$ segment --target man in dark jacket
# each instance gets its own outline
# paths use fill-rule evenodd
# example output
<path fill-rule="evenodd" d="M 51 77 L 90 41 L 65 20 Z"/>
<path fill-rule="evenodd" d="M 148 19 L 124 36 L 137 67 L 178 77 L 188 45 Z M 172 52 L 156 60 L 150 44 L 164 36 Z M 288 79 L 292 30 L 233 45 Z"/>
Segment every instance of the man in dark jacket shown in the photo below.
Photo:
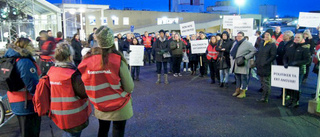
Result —
<path fill-rule="evenodd" d="M 230 36 L 229 33 L 226 31 L 225 30 L 222 34 L 222 41 L 221 39 L 218 43 L 218 47 L 216 49 L 219 53 L 218 57 L 219 63 L 219 67 L 218 65 L 220 76 L 220 87 L 221 87 L 225 86 L 226 88 L 228 87 L 228 83 L 229 71 L 231 65 L 230 62 L 230 51 L 234 42 L 233 40 L 228 37 Z M 224 61 L 227 66 L 223 66 L 224 63 Z"/>
<path fill-rule="evenodd" d="M 256 35 L 257 37 L 257 39 L 255 45 L 254 45 L 257 50 L 260 46 L 262 40 L 261 36 L 261 32 L 260 31 L 256 31 L 255 37 Z"/>
<path fill-rule="evenodd" d="M 94 37 L 93 36 L 96 30 L 97 30 L 96 26 L 94 29 L 93 27 L 93 33 L 90 34 L 88 38 L 88 44 L 90 44 L 93 39 L 94 41 Z"/>
<path fill-rule="evenodd" d="M 287 92 L 287 96 L 288 94 L 291 98 L 286 104 L 285 106 L 288 107 L 294 107 L 294 108 L 299 106 L 299 100 L 301 87 L 301 84 L 303 76 L 306 72 L 306 66 L 310 61 L 311 60 L 310 55 L 310 50 L 309 52 L 310 45 L 304 43 L 302 34 L 301 33 L 297 33 L 299 34 L 296 34 L 294 40 L 294 44 L 289 46 L 286 50 L 285 54 L 283 58 L 284 67 L 287 68 L 289 67 L 287 66 L 294 66 L 299 67 L 299 88 L 300 90 L 297 91 L 293 90 L 286 90 Z"/>
<path fill-rule="evenodd" d="M 264 35 L 264 39 L 263 44 L 261 44 L 257 53 L 256 54 L 256 62 L 255 62 L 257 69 L 257 73 L 260 77 L 260 81 L 262 86 L 263 94 L 261 99 L 260 99 L 256 101 L 267 103 L 268 101 L 268 97 L 270 93 L 271 89 L 271 67 L 272 63 L 275 59 L 276 58 L 277 48 L 275 44 L 275 42 L 271 37 L 272 33 L 271 35 L 268 31 Z"/>
<path fill-rule="evenodd" d="M 163 65 L 164 70 L 165 84 L 168 84 L 168 73 L 167 66 L 168 58 L 166 58 L 162 55 L 169 52 L 170 51 L 170 47 L 168 41 L 165 37 L 164 35 L 165 31 L 163 30 L 159 30 L 160 36 L 156 41 L 153 46 L 154 48 L 157 71 L 157 74 L 158 78 L 156 82 L 156 84 L 159 84 L 161 81 L 161 71 Z"/>
<path fill-rule="evenodd" d="M 280 43 L 277 49 L 277 58 L 276 56 L 277 65 L 284 65 L 283 62 L 283 57 L 286 51 L 286 48 L 292 45 L 293 43 L 293 34 L 294 36 L 293 32 L 289 30 L 290 31 L 285 31 L 283 35 L 283 41 L 281 42 Z"/>
<path fill-rule="evenodd" d="M 122 53 L 125 51 L 129 53 L 130 51 L 130 46 L 132 43 L 132 37 L 131 33 L 127 33 L 126 36 L 126 40 L 121 43 L 121 46 L 119 46 L 119 49 L 121 52 Z"/>

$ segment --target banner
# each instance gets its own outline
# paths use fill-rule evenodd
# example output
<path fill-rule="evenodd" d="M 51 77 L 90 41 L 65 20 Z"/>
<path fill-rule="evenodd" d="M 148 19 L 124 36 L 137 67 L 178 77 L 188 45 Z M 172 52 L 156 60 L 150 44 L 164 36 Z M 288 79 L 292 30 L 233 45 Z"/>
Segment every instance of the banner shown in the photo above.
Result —
<path fill-rule="evenodd" d="M 230 16 L 226 15 L 224 16 L 223 17 L 223 28 L 226 29 L 233 29 L 233 20 L 236 19 L 241 19 L 241 17 L 239 16 L 232 16 L 228 15 Z"/>
<path fill-rule="evenodd" d="M 143 66 L 144 64 L 143 60 L 144 58 L 144 45 L 130 45 L 130 49 L 131 51 L 129 55 L 130 66 Z"/>
<path fill-rule="evenodd" d="M 314 13 L 300 12 L 299 15 L 299 26 L 308 27 L 313 27 L 315 28 L 319 26 L 320 24 L 320 13 Z"/>
<path fill-rule="evenodd" d="M 195 24 L 193 20 L 192 22 L 189 22 L 181 24 L 180 25 L 181 36 L 185 36 L 189 35 L 196 34 Z"/>
<path fill-rule="evenodd" d="M 284 68 L 284 66 L 272 65 L 271 82 L 271 86 L 282 88 L 295 90 L 299 90 L 299 67 L 292 67 Z"/>
<path fill-rule="evenodd" d="M 199 54 L 206 53 L 206 52 L 208 45 L 208 40 L 198 40 L 196 41 L 191 41 L 191 50 L 192 54 Z"/>
<path fill-rule="evenodd" d="M 254 36 L 253 25 L 253 18 L 247 18 L 243 19 L 235 19 L 233 22 L 233 36 L 237 36 L 237 33 L 241 31 L 243 32 L 245 36 Z"/>
<path fill-rule="evenodd" d="M 119 50 L 119 46 L 118 43 L 119 45 L 118 41 L 114 41 L 115 46 L 116 50 Z"/>

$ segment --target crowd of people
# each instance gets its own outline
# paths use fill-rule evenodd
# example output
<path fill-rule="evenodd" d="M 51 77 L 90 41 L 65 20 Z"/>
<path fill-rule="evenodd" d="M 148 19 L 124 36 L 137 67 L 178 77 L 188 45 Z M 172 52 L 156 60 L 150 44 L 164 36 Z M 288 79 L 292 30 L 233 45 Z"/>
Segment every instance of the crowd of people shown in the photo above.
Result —
<path fill-rule="evenodd" d="M 145 47 L 144 65 L 155 63 L 157 76 L 156 84 L 169 84 L 168 76 L 169 72 L 175 77 L 182 77 L 181 71 L 189 72 L 193 76 L 205 77 L 209 73 L 212 84 L 218 83 L 219 87 L 229 88 L 229 75 L 234 74 L 236 88 L 232 96 L 245 99 L 252 71 L 256 71 L 260 79 L 262 97 L 256 100 L 267 104 L 271 90 L 271 65 L 281 65 L 285 68 L 292 66 L 299 67 L 299 85 L 308 78 L 309 69 L 311 65 L 314 52 L 320 48 L 320 41 L 315 45 L 309 30 L 295 34 L 291 31 L 281 32 L 281 27 L 276 27 L 275 31 L 269 28 L 262 35 L 260 31 L 255 32 L 257 37 L 256 43 L 250 43 L 243 32 L 239 32 L 233 37 L 230 29 L 209 38 L 202 32 L 182 38 L 179 33 L 174 32 L 170 33 L 163 30 L 150 34 L 146 31 L 141 38 L 135 37 L 132 33 L 127 33 L 125 38 L 120 34 L 114 36 L 112 30 L 105 26 L 93 29 L 93 33 L 89 35 L 88 41 L 83 44 L 79 38 L 79 34 L 74 34 L 70 44 L 64 40 L 61 32 L 57 32 L 57 38 L 52 37 L 52 31 L 40 31 L 38 39 L 39 49 L 35 49 L 28 38 L 18 38 L 14 43 L 10 43 L 4 57 L 22 58 L 16 62 L 16 71 L 20 76 L 26 87 L 16 92 L 8 91 L 8 97 L 13 113 L 17 115 L 22 135 L 35 137 L 39 136 L 40 130 L 41 118 L 35 113 L 32 98 L 40 78 L 47 75 L 50 79 L 51 99 L 51 111 L 49 116 L 58 127 L 63 130 L 65 136 L 80 136 L 82 130 L 89 125 L 88 119 L 92 110 L 88 102 L 93 103 L 95 116 L 99 121 L 98 137 L 108 136 L 110 124 L 113 123 L 112 136 L 124 136 L 126 121 L 133 116 L 131 94 L 134 88 L 133 80 L 140 80 L 140 66 L 130 66 L 123 55 L 124 51 L 130 54 L 130 45 L 140 45 Z M 287 102 L 285 106 L 294 108 L 299 106 L 300 90 L 286 90 Z M 208 40 L 209 44 L 205 53 L 199 54 L 192 54 L 191 42 L 198 40 Z M 318 72 L 318 59 L 313 59 L 315 66 L 312 72 Z M 35 54 L 39 55 L 39 67 L 33 58 Z M 161 79 L 163 72 L 164 80 Z"/>

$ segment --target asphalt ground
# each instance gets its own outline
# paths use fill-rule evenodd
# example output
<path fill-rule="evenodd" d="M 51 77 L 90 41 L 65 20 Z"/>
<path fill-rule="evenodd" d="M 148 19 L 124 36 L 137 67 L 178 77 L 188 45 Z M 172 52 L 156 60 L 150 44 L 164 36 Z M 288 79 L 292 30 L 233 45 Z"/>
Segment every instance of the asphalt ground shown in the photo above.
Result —
<path fill-rule="evenodd" d="M 221 88 L 216 84 L 210 84 L 210 78 L 207 76 L 203 78 L 196 76 L 190 76 L 190 72 L 182 72 L 183 76 L 176 78 L 169 74 L 169 80 L 170 84 L 166 85 L 162 83 L 158 85 L 154 83 L 156 82 L 155 64 L 141 67 L 140 81 L 135 81 L 135 88 L 132 95 L 133 101 L 134 116 L 127 121 L 125 136 L 132 137 L 149 137 L 194 136 L 213 137 L 217 136 L 226 137 L 320 137 L 320 117 L 307 113 L 308 104 L 308 100 L 312 99 L 312 93 L 315 93 L 317 81 L 316 75 L 311 71 L 307 83 L 303 83 L 302 94 L 300 100 L 300 107 L 295 109 L 286 108 L 281 105 L 281 99 L 276 98 L 281 92 L 281 88 L 272 88 L 269 103 L 260 103 L 255 101 L 261 97 L 261 92 L 258 92 L 260 82 L 253 78 L 251 78 L 246 98 L 240 99 L 231 96 L 235 89 L 235 85 L 231 84 L 228 89 Z M 54 123 L 47 117 L 42 117 L 41 132 L 40 137 L 52 137 L 51 129 L 55 137 L 61 136 L 62 131 L 56 127 Z M 16 116 L 7 123 L 4 127 L 0 128 L 0 137 L 18 137 L 20 133 Z M 98 128 L 98 121 L 94 116 L 90 116 L 90 125 L 82 131 L 82 137 L 93 137 L 97 136 Z M 230 82 L 234 81 L 233 75 L 230 75 Z"/>

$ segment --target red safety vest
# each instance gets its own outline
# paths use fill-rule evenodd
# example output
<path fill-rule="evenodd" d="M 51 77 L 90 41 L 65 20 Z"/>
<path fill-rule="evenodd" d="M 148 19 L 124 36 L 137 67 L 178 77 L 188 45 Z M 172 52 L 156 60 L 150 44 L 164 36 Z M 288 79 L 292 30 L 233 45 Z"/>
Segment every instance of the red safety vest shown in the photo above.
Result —
<path fill-rule="evenodd" d="M 9 100 L 9 103 L 26 102 L 24 101 L 26 100 L 25 97 L 27 93 L 27 100 L 33 101 L 32 100 L 33 96 L 28 92 L 27 92 L 25 88 L 24 88 L 18 91 L 7 91 L 7 95 Z"/>
<path fill-rule="evenodd" d="M 147 48 L 152 48 L 151 43 L 152 36 L 151 38 L 150 36 L 146 37 L 144 35 L 143 39 L 143 43 L 146 49 Z"/>
<path fill-rule="evenodd" d="M 41 47 L 42 52 L 43 51 L 47 51 L 50 44 L 52 45 L 52 48 L 50 53 L 47 57 L 47 55 L 42 55 L 40 56 L 42 60 L 42 61 L 46 62 L 50 62 L 54 61 L 54 57 L 55 51 L 56 46 L 54 42 L 50 41 L 46 41 Z"/>
<path fill-rule="evenodd" d="M 70 129 L 79 126 L 87 121 L 90 115 L 91 111 L 91 107 L 90 107 L 88 99 L 81 99 L 75 95 L 72 85 L 72 83 L 71 78 L 75 71 L 75 70 L 67 68 L 53 67 L 52 66 L 48 72 L 51 88 L 51 95 L 50 112 L 49 116 L 57 126 L 61 129 Z"/>
<path fill-rule="evenodd" d="M 101 55 L 94 55 L 84 59 L 78 67 L 79 70 L 82 74 L 82 79 L 86 88 L 86 92 L 91 102 L 97 110 L 104 111 L 102 112 L 114 111 L 118 110 L 122 108 L 127 104 L 130 99 L 131 95 L 123 90 L 120 80 L 119 74 L 121 62 L 121 56 L 116 54 L 112 53 L 108 55 L 108 63 L 104 66 L 105 68 L 101 70 Z"/>
<path fill-rule="evenodd" d="M 276 46 L 278 47 L 280 42 L 284 41 L 283 40 L 283 34 L 281 34 L 278 38 L 277 40 L 274 34 L 272 37 L 275 41 L 276 39 Z"/>
<path fill-rule="evenodd" d="M 214 49 L 210 43 L 209 46 L 207 48 L 208 53 L 207 54 L 207 59 L 209 60 L 213 58 L 215 60 L 216 60 L 218 56 L 218 52 L 216 51 L 216 47 L 215 45 Z"/>

